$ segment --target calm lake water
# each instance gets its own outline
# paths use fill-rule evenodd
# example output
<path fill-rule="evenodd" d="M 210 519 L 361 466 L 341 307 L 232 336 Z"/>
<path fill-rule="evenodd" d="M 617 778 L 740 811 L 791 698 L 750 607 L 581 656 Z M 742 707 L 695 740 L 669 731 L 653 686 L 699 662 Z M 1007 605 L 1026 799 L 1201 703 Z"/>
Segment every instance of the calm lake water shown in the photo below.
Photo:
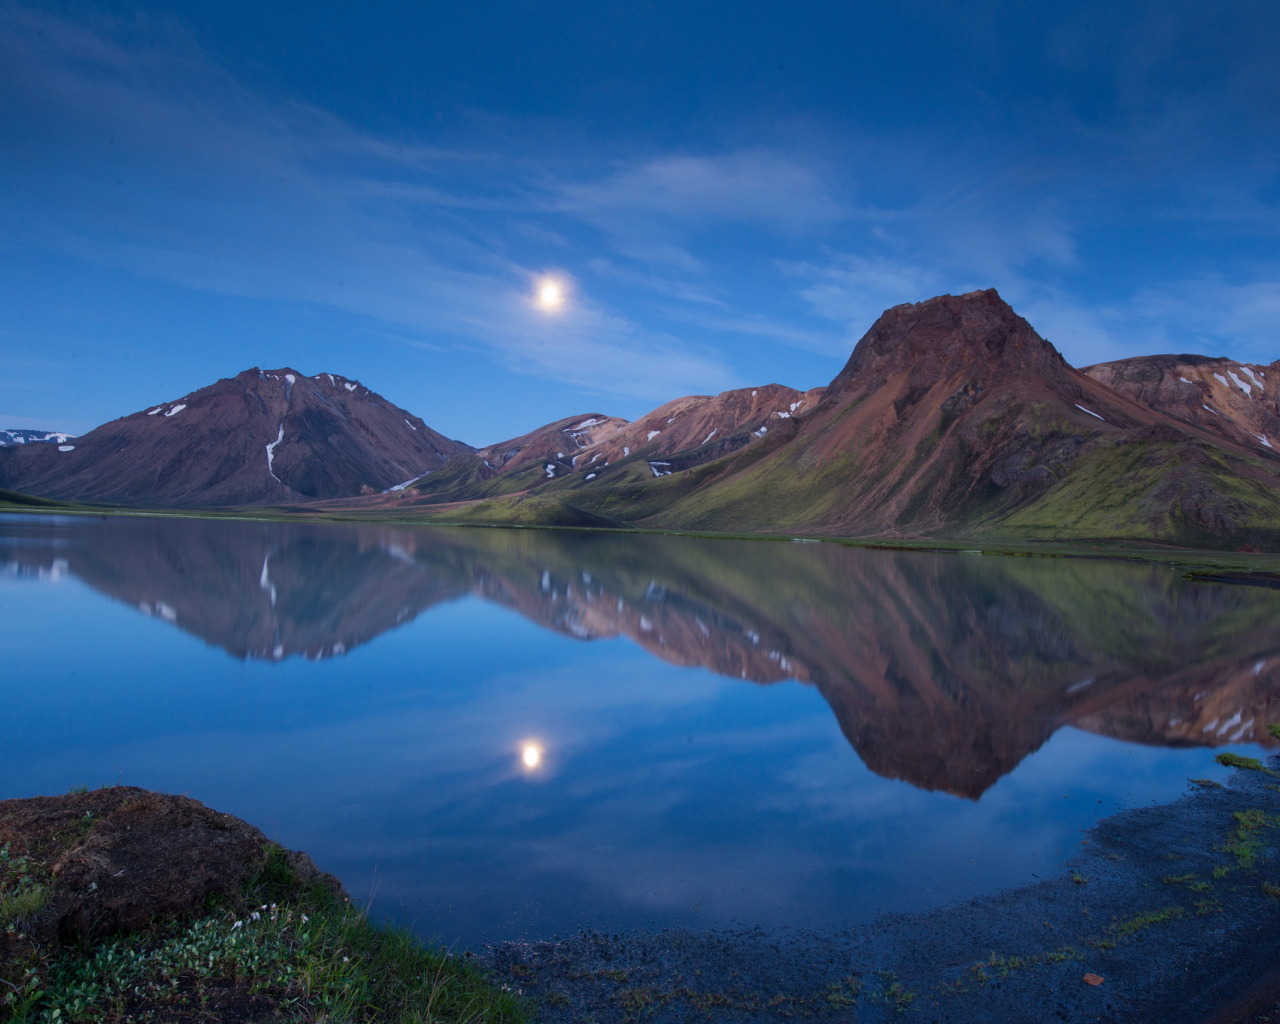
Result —
<path fill-rule="evenodd" d="M 918 910 L 1048 875 L 1076 851 L 1083 829 L 1117 808 L 1178 798 L 1190 777 L 1225 778 L 1212 756 L 1225 748 L 1255 754 L 1280 706 L 1280 591 L 1188 583 L 1171 569 L 1113 562 L 869 551 L 823 544 L 523 531 L 287 524 L 147 518 L 0 516 L 0 661 L 6 724 L 0 798 L 116 782 L 185 793 L 245 818 L 340 876 L 351 892 L 431 937 L 474 947 L 495 939 L 653 926 L 838 926 L 867 920 L 880 910 Z"/>

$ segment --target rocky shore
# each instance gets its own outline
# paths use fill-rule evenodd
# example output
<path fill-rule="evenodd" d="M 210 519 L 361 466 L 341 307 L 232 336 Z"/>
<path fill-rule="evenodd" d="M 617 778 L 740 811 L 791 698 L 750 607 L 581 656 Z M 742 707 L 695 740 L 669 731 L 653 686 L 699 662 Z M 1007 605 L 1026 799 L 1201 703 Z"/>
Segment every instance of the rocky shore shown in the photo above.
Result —
<path fill-rule="evenodd" d="M 1130 810 L 1104 820 L 1083 836 L 1079 854 L 1057 878 L 919 915 L 887 915 L 865 927 L 837 933 L 741 931 L 602 934 L 586 932 L 554 942 L 501 943 L 487 952 L 487 963 L 538 1006 L 546 1022 L 674 1022 L 706 1018 L 729 1021 L 810 1018 L 835 1021 L 1003 1022 L 1115 1022 L 1119 1024 L 1229 1024 L 1280 1019 L 1280 978 L 1271 977 L 1280 961 L 1280 866 L 1273 853 L 1280 824 L 1280 758 L 1236 771 L 1227 786 L 1192 781 L 1189 795 L 1170 805 Z"/>

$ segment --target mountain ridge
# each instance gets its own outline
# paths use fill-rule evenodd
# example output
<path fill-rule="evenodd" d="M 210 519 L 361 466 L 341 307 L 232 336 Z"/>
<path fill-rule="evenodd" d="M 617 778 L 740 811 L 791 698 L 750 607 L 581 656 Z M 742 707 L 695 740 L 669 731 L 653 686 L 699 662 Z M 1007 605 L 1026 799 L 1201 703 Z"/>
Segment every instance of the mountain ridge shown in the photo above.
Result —
<path fill-rule="evenodd" d="M 594 411 L 553 421 L 516 438 L 477 449 L 447 439 L 404 410 L 338 375 L 251 370 L 186 397 L 105 425 L 70 444 L 0 448 L 0 486 L 52 498 L 139 505 L 274 505 L 300 512 L 335 510 L 487 524 L 604 526 L 903 537 L 1117 538 L 1207 546 L 1271 547 L 1280 542 L 1280 460 L 1267 431 L 1280 432 L 1280 412 L 1266 375 L 1280 383 L 1280 369 L 1205 357 L 1141 357 L 1075 369 L 998 295 L 990 289 L 894 306 L 876 319 L 829 385 L 802 392 L 776 384 L 673 399 L 633 422 Z M 182 424 L 198 418 L 202 402 L 236 389 L 245 441 L 215 415 L 208 429 L 223 467 L 204 465 L 198 482 L 184 479 L 182 461 L 211 461 L 193 432 L 183 445 L 119 454 L 158 425 L 192 407 Z M 94 477 L 93 463 L 112 463 Z"/>

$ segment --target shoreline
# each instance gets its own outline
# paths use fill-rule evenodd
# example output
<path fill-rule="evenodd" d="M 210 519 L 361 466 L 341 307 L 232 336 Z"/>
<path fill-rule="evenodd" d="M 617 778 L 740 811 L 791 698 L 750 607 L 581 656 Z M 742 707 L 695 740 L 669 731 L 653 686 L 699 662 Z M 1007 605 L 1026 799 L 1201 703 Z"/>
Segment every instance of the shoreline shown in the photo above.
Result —
<path fill-rule="evenodd" d="M 1234 1024 L 1275 1003 L 1280 985 L 1274 970 L 1280 951 L 1280 867 L 1273 848 L 1280 825 L 1279 756 L 1261 770 L 1237 769 L 1225 787 L 1204 783 L 1173 804 L 1128 810 L 1103 819 L 1087 832 L 1078 855 L 1056 877 L 932 911 L 882 915 L 868 925 L 829 933 L 802 929 L 632 932 L 610 936 L 587 931 L 557 942 L 502 942 L 485 951 L 484 964 L 543 1007 L 539 1020 L 558 1023 L 588 1019 L 604 1024 L 641 1020 L 677 1022 L 708 1014 L 719 1020 L 778 1020 L 803 1015 L 835 1021 L 888 1022 L 911 1010 L 912 1019 L 963 1024 L 994 1021 L 1044 1024 L 1065 1020 L 1165 1024 Z"/>
<path fill-rule="evenodd" d="M 1236 551 L 1169 546 L 1147 541 L 1110 539 L 1021 541 L 993 538 L 884 538 L 818 534 L 721 532 L 662 528 L 577 526 L 546 524 L 442 522 L 434 519 L 371 515 L 284 511 L 274 508 L 250 511 L 235 509 L 155 509 L 83 506 L 37 498 L 32 505 L 6 502 L 0 493 L 0 514 L 183 519 L 275 523 L 295 523 L 418 528 L 547 531 L 608 535 L 665 536 L 713 540 L 733 540 L 772 543 L 816 543 L 893 552 L 959 554 L 992 557 L 1025 557 L 1116 561 L 1173 568 L 1191 580 L 1203 583 L 1280 587 L 1280 553 Z"/>
<path fill-rule="evenodd" d="M 371 923 L 308 858 L 271 845 L 253 826 L 189 800 L 123 787 L 0 803 L 6 865 L 19 855 L 15 829 L 32 809 L 45 819 L 28 846 L 44 851 L 43 867 L 27 872 L 49 890 L 35 911 L 0 928 L 0 965 L 9 989 L 35 997 L 22 972 L 42 963 L 43 1002 L 67 999 L 49 979 L 89 976 L 107 947 L 154 959 L 171 988 L 128 1003 L 136 1012 L 161 1009 L 163 1020 L 195 1020 L 191 997 L 244 1012 L 319 1005 L 291 979 L 300 963 L 323 965 L 330 997 L 359 966 L 370 1002 L 421 1004 L 430 995 L 423 966 L 465 988 L 480 1020 L 574 1022 L 763 1021 L 804 1016 L 827 1021 L 887 1022 L 910 1010 L 916 1020 L 953 1023 L 1081 1021 L 1236 1024 L 1273 1005 L 1280 994 L 1280 859 L 1280 762 L 1280 755 L 1264 762 L 1235 758 L 1227 785 L 1190 779 L 1191 792 L 1173 803 L 1126 810 L 1102 819 L 1084 834 L 1078 854 L 1053 878 L 923 912 L 882 914 L 867 925 L 829 932 L 803 928 L 633 931 L 609 935 L 586 930 L 562 940 L 506 941 L 456 956 L 414 938 L 397 925 Z M 209 858 L 198 832 L 238 836 L 244 851 L 265 850 L 263 866 L 250 870 L 247 852 L 234 870 L 193 894 L 182 858 Z M 220 959 L 203 974 L 160 956 L 184 944 L 206 944 Z M 146 862 L 168 861 L 175 883 L 110 881 Z M 323 951 L 293 932 L 304 911 L 328 922 Z M 274 950 L 269 970 L 232 949 L 241 937 L 256 951 Z M 14 1000 L 0 998 L 0 1021 L 44 1019 L 18 1012 Z M 105 1007 L 85 1019 L 123 1021 L 137 1018 Z M 140 912 L 136 891 L 170 900 Z M 273 912 L 240 930 L 259 900 Z M 412 1020 L 385 1014 L 352 1019 Z M 99 929 L 109 910 L 118 925 Z M 5 900 L 22 894 L 9 883 Z"/>

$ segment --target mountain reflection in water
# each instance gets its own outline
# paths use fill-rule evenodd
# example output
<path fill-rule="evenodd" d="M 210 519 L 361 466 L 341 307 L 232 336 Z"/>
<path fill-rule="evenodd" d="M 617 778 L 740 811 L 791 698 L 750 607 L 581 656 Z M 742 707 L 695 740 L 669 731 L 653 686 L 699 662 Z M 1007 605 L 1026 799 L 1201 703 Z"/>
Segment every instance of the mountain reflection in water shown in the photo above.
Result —
<path fill-rule="evenodd" d="M 625 635 L 659 659 L 762 685 L 792 679 L 817 687 L 864 764 L 880 775 L 975 799 L 1065 724 L 1136 743 L 1177 746 L 1275 742 L 1267 733 L 1280 685 L 1280 595 L 1263 589 L 1190 584 L 1168 568 L 1095 561 L 872 551 L 842 546 L 634 535 L 115 518 L 61 524 L 33 517 L 9 522 L 0 563 L 9 574 L 71 573 L 106 595 L 172 623 L 239 658 L 338 657 L 442 603 L 472 594 L 513 609 L 542 627 L 586 641 Z"/>

